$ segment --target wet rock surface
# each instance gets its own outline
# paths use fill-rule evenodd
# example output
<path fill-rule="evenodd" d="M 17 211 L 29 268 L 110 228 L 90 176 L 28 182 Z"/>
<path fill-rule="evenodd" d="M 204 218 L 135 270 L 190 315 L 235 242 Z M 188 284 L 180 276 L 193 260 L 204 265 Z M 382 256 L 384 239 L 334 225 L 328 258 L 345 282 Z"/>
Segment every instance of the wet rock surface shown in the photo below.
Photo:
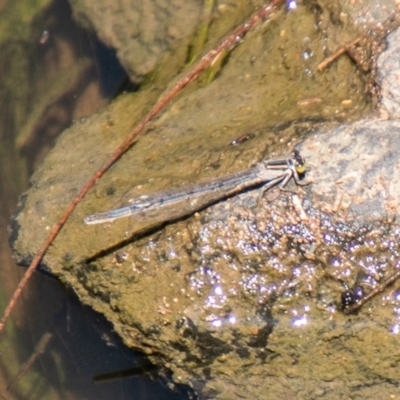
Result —
<path fill-rule="evenodd" d="M 265 36 L 259 32 L 243 43 L 240 53 L 232 57 L 221 75 L 209 85 L 186 95 L 172 105 L 131 150 L 106 174 L 72 216 L 44 259 L 43 266 L 73 288 L 83 302 L 106 316 L 127 345 L 145 352 L 155 364 L 173 371 L 175 381 L 190 384 L 202 397 L 219 399 L 276 397 L 333 398 L 355 396 L 375 398 L 397 394 L 399 347 L 399 298 L 396 284 L 368 303 L 358 315 L 342 314 L 343 301 L 354 301 L 360 293 L 367 293 L 396 271 L 399 265 L 398 172 L 400 122 L 376 117 L 339 126 L 315 123 L 315 118 L 299 121 L 306 111 L 300 106 L 288 112 L 280 125 L 273 106 L 267 113 L 261 111 L 268 101 L 261 83 L 267 63 Z M 43 241 L 46 233 L 74 196 L 137 121 L 144 110 L 138 104 L 146 103 L 146 92 L 122 96 L 102 112 L 74 126 L 59 139 L 57 146 L 34 176 L 32 188 L 21 201 L 21 209 L 13 222 L 13 248 L 20 262 L 28 262 Z M 306 176 L 313 184 L 299 188 L 292 187 L 296 194 L 275 189 L 262 194 L 256 189 L 215 204 L 187 218 L 165 223 L 174 210 L 162 212 L 151 220 L 126 219 L 103 225 L 85 226 L 82 221 L 86 215 L 118 206 L 132 198 L 188 182 L 204 180 L 247 168 L 256 161 L 289 152 L 297 139 L 304 139 L 298 147 L 310 166 Z M 237 73 L 232 66 L 254 53 L 259 57 L 250 76 Z M 393 46 L 400 40 L 394 35 L 389 41 L 388 51 L 398 52 Z M 239 146 L 229 143 L 246 134 L 249 139 Z M 382 87 L 393 78 L 389 75 L 379 75 Z M 318 107 L 334 109 L 325 97 Z M 341 114 L 350 118 L 352 112 L 340 109 Z M 290 73 L 284 77 L 291 83 Z"/>

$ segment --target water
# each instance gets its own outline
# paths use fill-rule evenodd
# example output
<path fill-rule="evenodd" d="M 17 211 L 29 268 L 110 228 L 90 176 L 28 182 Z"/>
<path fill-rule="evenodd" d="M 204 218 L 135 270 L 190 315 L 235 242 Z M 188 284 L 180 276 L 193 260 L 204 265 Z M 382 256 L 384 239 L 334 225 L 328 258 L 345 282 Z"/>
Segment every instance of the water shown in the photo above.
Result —
<path fill-rule="evenodd" d="M 0 238 L 1 281 L 0 308 L 2 311 L 24 272 L 25 268 L 16 266 L 9 251 L 7 224 L 16 207 L 18 197 L 29 185 L 29 176 L 51 147 L 57 135 L 75 119 L 83 118 L 110 101 L 110 96 L 125 78 L 119 65 L 113 60 L 113 53 L 102 47 L 88 34 L 74 25 L 69 18 L 68 2 L 59 0 L 45 11 L 38 11 L 29 33 L 11 28 L 21 26 L 19 19 L 30 19 L 25 15 L 16 16 L 13 3 L 1 10 L 2 17 L 10 19 L 10 28 L 0 48 L 0 65 L 2 72 L 0 96 L 1 111 L 0 136 Z M 135 399 L 188 399 L 187 392 L 168 388 L 169 380 L 152 381 L 150 370 L 133 377 L 126 377 L 127 373 L 122 372 L 119 378 L 104 380 L 102 376 L 120 371 L 128 371 L 149 364 L 143 357 L 125 348 L 104 319 L 85 307 L 55 279 L 37 271 L 0 339 L 0 398 L 15 399 L 129 399 L 134 394 Z"/>

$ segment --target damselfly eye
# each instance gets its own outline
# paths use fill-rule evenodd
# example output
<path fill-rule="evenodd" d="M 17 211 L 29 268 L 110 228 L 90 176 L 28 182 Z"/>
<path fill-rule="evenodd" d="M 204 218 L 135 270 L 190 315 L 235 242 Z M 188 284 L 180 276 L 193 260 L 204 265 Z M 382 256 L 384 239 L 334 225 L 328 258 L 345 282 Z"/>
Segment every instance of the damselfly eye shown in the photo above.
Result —
<path fill-rule="evenodd" d="M 305 173 L 307 169 L 305 164 L 299 164 L 299 165 L 295 167 L 296 171 L 299 175 L 301 175 L 305 174 Z"/>

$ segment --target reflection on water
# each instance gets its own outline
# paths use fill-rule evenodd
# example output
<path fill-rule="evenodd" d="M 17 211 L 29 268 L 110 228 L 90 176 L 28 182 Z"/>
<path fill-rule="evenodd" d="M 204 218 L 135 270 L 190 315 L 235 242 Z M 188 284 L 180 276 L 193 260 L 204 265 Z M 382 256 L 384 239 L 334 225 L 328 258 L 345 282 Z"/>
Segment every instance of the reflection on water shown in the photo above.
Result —
<path fill-rule="evenodd" d="M 46 11 L 30 9 L 32 25 L 17 32 L 9 29 L 7 39 L 0 39 L 0 66 L 2 73 L 0 88 L 0 246 L 1 278 L 0 310 L 4 309 L 7 302 L 25 270 L 13 262 L 8 245 L 7 223 L 15 208 L 18 197 L 28 186 L 28 177 L 51 146 L 56 136 L 75 119 L 89 115 L 107 102 L 107 97 L 124 79 L 120 67 L 113 68 L 109 58 L 110 52 L 102 48 L 86 33 L 79 29 L 65 16 L 70 14 L 65 0 L 58 0 L 49 8 L 44 0 Z M 141 399 L 159 398 L 168 399 L 184 399 L 187 395 L 168 389 L 165 382 L 154 382 L 149 379 L 151 369 L 145 369 L 143 375 L 127 378 L 124 371 L 143 372 L 139 367 L 147 365 L 141 356 L 127 350 L 113 334 L 109 324 L 90 310 L 82 307 L 74 296 L 68 293 L 57 280 L 37 271 L 7 326 L 6 331 L 0 339 L 0 399 L 126 399 L 130 398 Z M 0 10 L 2 17 L 10 19 L 10 26 L 20 26 L 30 19 L 25 15 L 17 15 L 14 4 L 10 2 Z M 104 62 L 107 74 L 102 75 Z"/>

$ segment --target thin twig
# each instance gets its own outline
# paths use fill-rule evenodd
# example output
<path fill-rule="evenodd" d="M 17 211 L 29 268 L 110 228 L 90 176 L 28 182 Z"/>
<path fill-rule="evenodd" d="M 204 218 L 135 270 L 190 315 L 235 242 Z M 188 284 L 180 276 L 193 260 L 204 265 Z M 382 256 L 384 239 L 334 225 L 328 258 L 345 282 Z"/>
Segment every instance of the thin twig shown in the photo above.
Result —
<path fill-rule="evenodd" d="M 322 72 L 326 68 L 333 62 L 337 60 L 340 56 L 347 52 L 361 41 L 369 36 L 373 33 L 380 35 L 381 37 L 385 37 L 396 28 L 397 28 L 396 21 L 400 14 L 400 11 L 394 11 L 381 25 L 380 23 L 379 28 L 374 31 L 369 30 L 361 36 L 346 44 L 341 47 L 334 53 L 330 56 L 323 60 L 317 67 L 317 72 Z"/>
<path fill-rule="evenodd" d="M 340 48 L 333 54 L 325 59 L 317 66 L 317 70 L 318 72 L 322 72 L 325 68 L 337 59 L 351 48 L 360 42 L 361 38 L 357 38 L 351 42 L 347 44 L 346 44 Z"/>
<path fill-rule="evenodd" d="M 345 308 L 343 311 L 346 314 L 351 314 L 358 310 L 367 302 L 378 294 L 382 292 L 389 286 L 395 282 L 396 280 L 400 278 L 400 270 L 399 270 L 388 278 L 388 279 L 382 282 L 382 284 L 381 284 L 366 295 L 359 301 L 350 306 Z"/>
<path fill-rule="evenodd" d="M 153 118 L 159 114 L 162 109 L 187 85 L 196 79 L 200 73 L 213 63 L 223 52 L 229 51 L 238 45 L 247 33 L 267 18 L 277 7 L 284 0 L 274 0 L 270 3 L 265 5 L 245 22 L 237 28 L 234 32 L 221 42 L 217 48 L 209 52 L 181 79 L 177 82 L 173 88 L 166 92 L 131 133 L 123 143 L 109 158 L 105 163 L 86 184 L 72 202 L 67 208 L 62 216 L 52 229 L 49 235 L 29 266 L 24 276 L 18 285 L 0 321 L 0 333 L 3 331 L 5 324 L 14 308 L 20 296 L 22 291 L 29 281 L 49 247 L 57 236 L 72 213 L 88 192 L 111 166 L 127 151 L 139 135 Z"/>
<path fill-rule="evenodd" d="M 8 390 L 13 386 L 18 383 L 23 376 L 28 372 L 39 356 L 44 353 L 49 343 L 53 336 L 50 332 L 46 332 L 41 338 L 38 343 L 37 343 L 33 352 L 27 361 L 23 364 L 18 373 L 7 386 L 6 390 Z"/>

